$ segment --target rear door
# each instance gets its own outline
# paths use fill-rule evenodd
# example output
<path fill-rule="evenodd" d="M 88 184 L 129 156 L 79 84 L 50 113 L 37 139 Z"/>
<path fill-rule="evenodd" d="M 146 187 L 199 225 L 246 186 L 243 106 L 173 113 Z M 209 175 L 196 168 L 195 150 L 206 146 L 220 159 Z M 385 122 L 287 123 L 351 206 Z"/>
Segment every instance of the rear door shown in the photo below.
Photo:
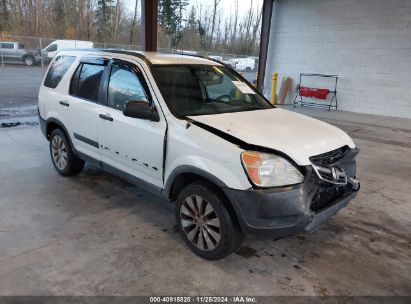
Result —
<path fill-rule="evenodd" d="M 80 62 L 71 80 L 70 85 L 69 94 L 67 100 L 63 100 L 70 109 L 70 133 L 76 150 L 96 160 L 100 160 L 99 143 L 98 124 L 100 119 L 99 114 L 103 112 L 105 99 L 102 86 L 104 75 L 107 71 L 107 67 L 108 59 L 101 57 L 83 57 Z"/>
<path fill-rule="evenodd" d="M 136 64 L 116 59 L 113 59 L 110 64 L 109 73 L 107 73 L 107 87 L 104 95 L 107 96 L 107 102 L 105 107 L 100 108 L 99 133 L 100 139 L 101 159 L 103 166 L 110 166 L 132 175 L 159 187 L 163 185 L 162 177 L 163 167 L 164 141 L 166 129 L 166 121 L 156 100 L 143 71 L 141 64 Z M 135 100 L 146 102 L 157 109 L 160 115 L 160 122 L 123 116 L 124 104 L 128 101 L 137 101 Z"/>

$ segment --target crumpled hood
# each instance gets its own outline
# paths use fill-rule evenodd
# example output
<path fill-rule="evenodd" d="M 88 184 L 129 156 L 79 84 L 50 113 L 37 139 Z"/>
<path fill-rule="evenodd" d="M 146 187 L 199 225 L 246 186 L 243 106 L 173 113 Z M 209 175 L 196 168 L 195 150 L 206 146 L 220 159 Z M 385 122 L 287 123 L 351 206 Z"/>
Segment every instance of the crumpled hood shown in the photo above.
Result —
<path fill-rule="evenodd" d="M 327 152 L 341 147 L 347 145 L 351 148 L 355 148 L 355 144 L 347 134 L 338 128 L 313 118 L 278 108 L 273 109 L 228 113 L 213 115 L 191 116 L 189 118 L 207 125 L 224 132 L 241 140 L 249 144 L 270 148 L 284 153 L 290 157 L 299 165 L 310 165 L 309 157 Z"/>

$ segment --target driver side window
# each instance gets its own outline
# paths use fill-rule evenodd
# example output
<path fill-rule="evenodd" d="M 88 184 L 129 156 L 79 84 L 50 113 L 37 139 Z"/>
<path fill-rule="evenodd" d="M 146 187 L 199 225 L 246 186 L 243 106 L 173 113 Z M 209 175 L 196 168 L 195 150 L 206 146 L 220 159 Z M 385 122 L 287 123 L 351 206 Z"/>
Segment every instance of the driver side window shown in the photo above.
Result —
<path fill-rule="evenodd" d="M 136 74 L 132 69 L 125 66 L 119 66 L 113 65 L 111 70 L 108 87 L 107 104 L 108 106 L 118 110 L 123 111 L 124 105 L 127 101 L 144 101 L 148 103 L 149 101 L 147 94 L 139 78 Z"/>

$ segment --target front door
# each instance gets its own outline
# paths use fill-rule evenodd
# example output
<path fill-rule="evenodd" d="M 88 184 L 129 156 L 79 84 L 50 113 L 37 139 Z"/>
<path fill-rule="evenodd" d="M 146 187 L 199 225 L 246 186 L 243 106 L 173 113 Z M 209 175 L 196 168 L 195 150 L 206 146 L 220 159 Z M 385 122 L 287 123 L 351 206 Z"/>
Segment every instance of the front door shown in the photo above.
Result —
<path fill-rule="evenodd" d="M 166 122 L 156 101 L 153 97 L 146 80 L 139 66 L 128 62 L 114 59 L 110 65 L 107 86 L 106 98 L 107 96 L 106 107 L 100 111 L 99 130 L 99 140 L 102 166 L 109 165 L 159 187 L 163 186 L 162 176 L 163 168 L 163 151 L 164 139 L 166 128 Z M 149 120 L 127 117 L 123 115 L 124 104 L 128 101 L 138 101 L 146 102 L 157 108 L 160 113 L 160 121 L 157 122 Z"/>

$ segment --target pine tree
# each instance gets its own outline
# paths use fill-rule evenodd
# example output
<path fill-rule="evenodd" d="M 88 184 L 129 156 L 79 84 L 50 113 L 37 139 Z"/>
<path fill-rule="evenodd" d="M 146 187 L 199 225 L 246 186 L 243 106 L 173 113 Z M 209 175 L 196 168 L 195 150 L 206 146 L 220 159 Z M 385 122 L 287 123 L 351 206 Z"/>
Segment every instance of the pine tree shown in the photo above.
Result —
<path fill-rule="evenodd" d="M 178 45 L 182 37 L 183 24 L 183 16 L 185 9 L 188 4 L 188 0 L 159 0 L 159 23 L 162 28 L 171 41 L 171 47 L 174 48 Z"/>
<path fill-rule="evenodd" d="M 9 17 L 9 12 L 7 0 L 0 0 L 0 33 L 3 31 L 8 31 L 10 26 Z"/>
<path fill-rule="evenodd" d="M 194 5 L 192 5 L 190 11 L 188 15 L 187 21 L 187 25 L 186 26 L 189 31 L 197 31 L 197 21 L 196 10 Z"/>
<path fill-rule="evenodd" d="M 97 37 L 100 41 L 107 38 L 111 36 L 111 25 L 112 17 L 115 6 L 115 0 L 97 0 L 97 8 L 95 12 L 95 22 Z"/>

